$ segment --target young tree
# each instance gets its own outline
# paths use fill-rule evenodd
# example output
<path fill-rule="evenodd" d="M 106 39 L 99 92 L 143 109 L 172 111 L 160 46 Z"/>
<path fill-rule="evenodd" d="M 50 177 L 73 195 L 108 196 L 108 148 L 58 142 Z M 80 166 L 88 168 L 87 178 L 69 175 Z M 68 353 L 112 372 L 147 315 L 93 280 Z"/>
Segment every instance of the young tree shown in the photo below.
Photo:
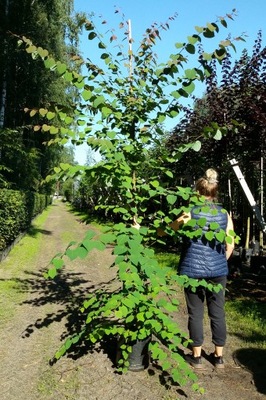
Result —
<path fill-rule="evenodd" d="M 221 41 L 213 52 L 203 54 L 196 62 L 196 67 L 185 68 L 189 56 L 195 54 L 197 45 L 202 45 L 203 39 L 213 38 L 232 16 L 228 15 L 195 30 L 185 43 L 175 43 L 176 51 L 165 64 L 158 65 L 153 49 L 163 30 L 168 28 L 169 21 L 161 25 L 155 24 L 149 28 L 136 53 L 130 51 L 126 54 L 115 45 L 115 54 L 108 50 L 106 42 L 115 40 L 114 32 L 109 39 L 99 33 L 92 20 L 86 20 L 85 25 L 89 39 L 101 53 L 95 64 L 91 60 L 83 61 L 88 70 L 87 76 L 81 75 L 58 62 L 52 61 L 42 48 L 38 48 L 28 39 L 22 38 L 27 52 L 42 59 L 46 67 L 53 70 L 80 90 L 81 99 L 69 117 L 57 106 L 51 110 L 36 110 L 41 115 L 49 115 L 49 123 L 45 121 L 41 128 L 43 132 L 58 133 L 53 142 L 59 142 L 62 136 L 69 136 L 75 142 L 86 141 L 93 150 L 99 151 L 103 160 L 93 166 L 85 167 L 62 164 L 56 168 L 56 177 L 69 176 L 73 177 L 83 171 L 93 181 L 98 183 L 101 190 L 95 210 L 102 209 L 117 216 L 118 223 L 96 238 L 94 232 L 90 231 L 79 245 L 71 245 L 64 253 L 53 258 L 48 276 L 54 278 L 64 264 L 64 256 L 72 259 L 85 257 L 94 248 L 101 250 L 112 243 L 115 260 L 113 266 L 117 266 L 117 278 L 121 286 L 115 291 L 95 291 L 83 305 L 83 310 L 86 315 L 86 324 L 76 336 L 68 339 L 56 355 L 59 359 L 71 346 L 81 340 L 88 340 L 92 343 L 98 342 L 106 335 L 122 336 L 124 341 L 122 348 L 123 359 L 119 361 L 120 370 L 129 366 L 128 356 L 131 351 L 132 341 L 153 336 L 150 346 L 153 359 L 161 363 L 162 369 L 170 372 L 173 380 L 182 384 L 187 379 L 197 379 L 178 352 L 179 344 L 188 345 L 187 339 L 173 319 L 171 313 L 179 309 L 175 299 L 176 285 L 198 287 L 199 282 L 178 275 L 169 268 L 160 268 L 150 243 L 158 240 L 156 229 L 162 225 L 171 236 L 173 231 L 167 226 L 172 219 L 187 208 L 183 203 L 190 199 L 190 205 L 202 203 L 189 187 L 167 187 L 164 183 L 163 176 L 173 178 L 171 163 L 179 162 L 184 152 L 189 149 L 200 151 L 200 139 L 183 144 L 168 157 L 169 168 L 158 165 L 157 160 L 150 158 L 149 162 L 151 174 L 143 179 L 142 170 L 148 156 L 150 146 L 154 143 L 159 144 L 164 132 L 161 125 L 167 117 L 175 119 L 180 109 L 180 99 L 189 97 L 198 81 L 204 81 L 210 73 L 209 59 L 221 60 L 226 56 L 228 48 L 235 46 L 230 40 Z M 208 232 L 208 237 L 215 237 L 220 241 L 232 241 L 231 237 L 215 227 L 214 232 Z M 200 221 L 197 231 L 180 230 L 180 234 L 191 236 L 201 235 L 204 221 Z M 69 128 L 53 125 L 55 117 L 65 123 L 68 117 Z M 158 208 L 162 198 L 167 205 L 167 214 Z M 210 140 L 217 135 L 217 128 L 209 132 Z M 81 129 L 77 132 L 72 129 L 74 121 Z M 153 211 L 148 216 L 147 208 L 154 204 Z M 127 34 L 128 25 L 123 21 L 120 26 L 125 28 Z M 128 69 L 124 69 L 125 59 L 128 59 Z M 215 291 L 220 288 L 211 286 Z"/>

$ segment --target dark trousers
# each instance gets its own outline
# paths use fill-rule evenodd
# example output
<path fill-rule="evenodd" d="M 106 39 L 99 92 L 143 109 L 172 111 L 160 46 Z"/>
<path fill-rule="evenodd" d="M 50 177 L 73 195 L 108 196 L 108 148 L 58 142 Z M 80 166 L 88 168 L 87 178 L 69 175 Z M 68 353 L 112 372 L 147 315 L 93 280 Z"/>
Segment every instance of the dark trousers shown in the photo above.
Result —
<path fill-rule="evenodd" d="M 188 319 L 188 326 L 190 338 L 193 342 L 192 347 L 202 346 L 204 339 L 203 323 L 204 315 L 204 303 L 206 298 L 206 300 L 212 335 L 212 342 L 217 346 L 224 346 L 226 341 L 226 327 L 224 306 L 225 298 L 225 290 L 227 278 L 225 276 L 213 278 L 205 279 L 208 283 L 222 284 L 223 288 L 217 293 L 211 291 L 205 288 L 200 286 L 196 288 L 196 292 L 194 292 L 189 288 L 185 288 L 185 294 L 189 318 Z"/>

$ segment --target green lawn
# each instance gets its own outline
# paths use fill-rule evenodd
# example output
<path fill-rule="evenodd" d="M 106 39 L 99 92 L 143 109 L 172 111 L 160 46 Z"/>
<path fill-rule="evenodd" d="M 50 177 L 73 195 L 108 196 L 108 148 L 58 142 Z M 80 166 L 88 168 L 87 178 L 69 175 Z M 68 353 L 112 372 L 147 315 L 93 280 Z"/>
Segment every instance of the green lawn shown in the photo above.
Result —
<path fill-rule="evenodd" d="M 27 284 L 19 279 L 19 271 L 25 269 L 25 265 L 34 265 L 34 260 L 37 258 L 40 246 L 42 234 L 40 233 L 51 209 L 49 206 L 44 212 L 35 219 L 27 235 L 24 236 L 21 240 L 11 251 L 5 260 L 0 263 L 0 267 L 3 271 L 2 275 L 7 277 L 0 280 L 0 326 L 4 324 L 13 317 L 16 311 L 16 304 L 19 304 L 25 298 L 27 290 Z"/>

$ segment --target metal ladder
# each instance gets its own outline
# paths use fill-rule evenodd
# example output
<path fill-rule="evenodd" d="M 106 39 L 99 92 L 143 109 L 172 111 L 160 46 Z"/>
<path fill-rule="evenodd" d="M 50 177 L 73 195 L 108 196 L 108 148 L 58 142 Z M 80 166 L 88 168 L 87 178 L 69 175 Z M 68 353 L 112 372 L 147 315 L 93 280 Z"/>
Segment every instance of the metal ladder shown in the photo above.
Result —
<path fill-rule="evenodd" d="M 229 160 L 229 161 L 232 167 L 241 186 L 246 196 L 255 215 L 257 219 L 263 233 L 266 233 L 266 225 L 265 221 L 255 200 L 249 188 L 237 162 L 235 159 L 234 159 Z"/>

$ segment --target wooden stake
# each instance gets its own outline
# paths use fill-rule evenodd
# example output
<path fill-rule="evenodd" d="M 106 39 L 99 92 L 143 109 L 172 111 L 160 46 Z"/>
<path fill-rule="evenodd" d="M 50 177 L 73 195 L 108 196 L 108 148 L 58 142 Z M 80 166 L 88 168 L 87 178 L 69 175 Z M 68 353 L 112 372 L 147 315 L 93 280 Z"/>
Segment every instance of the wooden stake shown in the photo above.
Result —
<path fill-rule="evenodd" d="M 132 78 L 133 72 L 133 66 L 132 49 L 132 32 L 131 21 L 130 19 L 126 22 L 128 22 L 128 32 L 129 50 L 129 74 L 130 78 Z"/>

